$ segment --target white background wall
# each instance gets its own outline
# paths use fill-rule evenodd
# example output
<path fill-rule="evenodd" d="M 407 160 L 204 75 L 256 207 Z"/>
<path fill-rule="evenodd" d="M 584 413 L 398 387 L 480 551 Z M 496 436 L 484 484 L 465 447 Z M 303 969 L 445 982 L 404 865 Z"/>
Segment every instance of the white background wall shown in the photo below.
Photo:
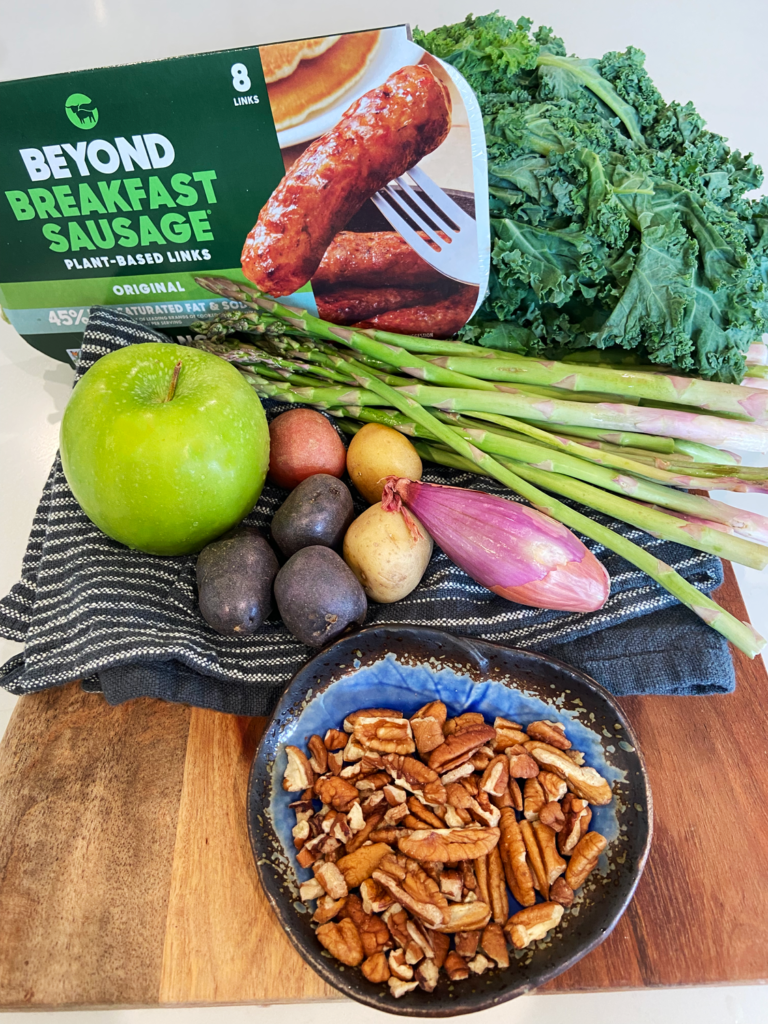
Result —
<path fill-rule="evenodd" d="M 375 5 L 357 0 L 281 0 L 269 4 L 253 0 L 0 0 L 0 81 L 84 68 L 408 22 L 429 28 L 498 6 L 510 18 L 526 15 L 563 35 L 568 51 L 587 58 L 631 44 L 645 50 L 650 74 L 667 99 L 692 100 L 711 127 L 768 168 L 768 66 L 764 57 L 768 35 L 768 4 L 763 0 L 643 0 L 527 0 L 518 7 L 507 0 L 488 0 L 487 8 L 466 0 L 395 0 Z M 5 593 L 17 579 L 32 516 L 56 449 L 58 428 L 71 385 L 71 369 L 31 350 L 7 324 L 0 322 L 0 592 Z M 527 997 L 472 1018 L 478 1022 L 503 1021 L 513 1024 L 601 1024 L 619 1019 L 625 1024 L 668 1024 L 686 1016 L 700 1024 L 753 1024 L 768 1019 L 768 990 L 757 986 L 570 996 Z M 298 1016 L 307 1024 L 365 1024 L 384 1015 L 348 1004 L 149 1011 L 59 1014 L 63 1021 L 207 1024 L 239 1024 L 257 1019 L 266 1024 Z M 753 570 L 738 570 L 753 622 L 768 634 L 768 588 Z M 0 735 L 14 700 L 0 689 Z M 0 663 L 20 648 L 0 639 Z M 745 497 L 738 502 L 764 512 L 765 499 Z M 30 1021 L 30 1014 L 8 1014 L 4 1022 Z"/>

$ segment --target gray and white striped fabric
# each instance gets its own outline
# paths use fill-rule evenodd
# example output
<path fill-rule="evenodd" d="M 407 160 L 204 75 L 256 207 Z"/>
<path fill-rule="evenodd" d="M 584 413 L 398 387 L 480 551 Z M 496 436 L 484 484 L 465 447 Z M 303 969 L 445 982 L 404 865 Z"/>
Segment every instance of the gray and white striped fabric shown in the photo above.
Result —
<path fill-rule="evenodd" d="M 57 456 L 38 507 L 18 583 L 0 604 L 0 635 L 25 643 L 24 653 L 0 668 L 0 684 L 20 695 L 81 678 L 89 689 L 104 689 L 109 700 L 148 694 L 241 714 L 268 713 L 287 681 L 314 652 L 296 641 L 274 615 L 255 636 L 222 637 L 205 625 L 196 606 L 195 557 L 158 557 L 132 551 L 106 537 L 86 518 L 68 487 Z M 621 633 L 614 628 L 644 615 L 658 625 L 658 612 L 677 604 L 667 592 L 622 559 L 587 540 L 612 577 L 611 596 L 602 611 L 586 614 L 552 612 L 513 604 L 476 585 L 437 548 L 420 586 L 405 599 L 393 605 L 370 604 L 366 625 L 390 623 L 432 626 L 528 649 L 553 650 L 610 627 L 616 654 L 621 656 Z M 101 356 L 130 343 L 169 340 L 117 311 L 95 307 L 84 336 L 77 379 Z M 723 581 L 719 559 L 663 541 L 585 509 L 592 516 L 647 547 L 707 593 Z M 678 605 L 675 621 L 688 637 L 704 635 L 719 678 L 711 684 L 718 690 L 729 689 L 724 642 Z M 496 482 L 428 464 L 423 479 L 510 494 Z M 260 501 L 245 522 L 266 529 L 287 493 L 267 483 Z M 707 692 L 707 678 L 697 680 L 691 689 L 665 689 L 665 681 L 642 675 L 646 682 L 625 684 L 624 691 Z M 277 403 L 264 403 L 270 418 L 288 407 Z"/>

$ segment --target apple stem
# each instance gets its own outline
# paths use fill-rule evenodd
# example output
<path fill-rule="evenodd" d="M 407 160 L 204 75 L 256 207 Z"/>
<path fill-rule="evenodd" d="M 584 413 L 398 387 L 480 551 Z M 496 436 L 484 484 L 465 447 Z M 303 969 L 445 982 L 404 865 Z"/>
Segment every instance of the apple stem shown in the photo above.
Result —
<path fill-rule="evenodd" d="M 182 361 L 180 359 L 175 365 L 169 387 L 165 402 L 169 402 L 173 399 L 182 365 Z"/>

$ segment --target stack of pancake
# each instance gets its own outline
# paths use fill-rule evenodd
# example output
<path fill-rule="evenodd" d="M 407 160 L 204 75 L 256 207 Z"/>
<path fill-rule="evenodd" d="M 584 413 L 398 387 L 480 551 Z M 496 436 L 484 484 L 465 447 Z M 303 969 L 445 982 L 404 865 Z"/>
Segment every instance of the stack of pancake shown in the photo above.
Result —
<path fill-rule="evenodd" d="M 360 80 L 371 62 L 381 35 L 379 30 L 303 40 L 260 47 L 260 54 L 275 125 L 279 132 L 298 125 L 339 100 Z"/>

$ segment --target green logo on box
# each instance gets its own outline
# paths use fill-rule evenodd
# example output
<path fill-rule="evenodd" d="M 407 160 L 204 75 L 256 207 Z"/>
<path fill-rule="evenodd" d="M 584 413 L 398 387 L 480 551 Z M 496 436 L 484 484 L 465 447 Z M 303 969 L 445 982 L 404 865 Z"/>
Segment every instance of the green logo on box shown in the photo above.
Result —
<path fill-rule="evenodd" d="M 72 93 L 65 102 L 65 109 L 68 119 L 77 127 L 84 130 L 88 130 L 96 126 L 98 122 L 99 114 L 94 102 L 87 95 L 80 93 Z"/>

